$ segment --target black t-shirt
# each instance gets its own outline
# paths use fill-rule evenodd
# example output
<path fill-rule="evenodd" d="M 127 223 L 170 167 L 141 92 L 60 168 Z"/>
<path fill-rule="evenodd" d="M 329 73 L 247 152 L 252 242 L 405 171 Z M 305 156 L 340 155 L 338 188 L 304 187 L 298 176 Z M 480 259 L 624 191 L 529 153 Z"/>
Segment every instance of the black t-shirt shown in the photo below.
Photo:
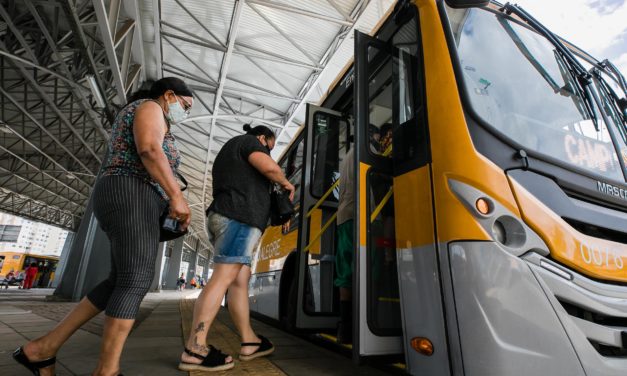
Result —
<path fill-rule="evenodd" d="M 241 135 L 229 140 L 222 148 L 216 157 L 212 168 L 213 190 L 213 201 L 208 210 L 257 228 L 262 231 L 266 228 L 270 211 L 270 181 L 248 162 L 248 157 L 254 152 L 262 152 L 269 155 L 269 152 L 254 135 Z"/>

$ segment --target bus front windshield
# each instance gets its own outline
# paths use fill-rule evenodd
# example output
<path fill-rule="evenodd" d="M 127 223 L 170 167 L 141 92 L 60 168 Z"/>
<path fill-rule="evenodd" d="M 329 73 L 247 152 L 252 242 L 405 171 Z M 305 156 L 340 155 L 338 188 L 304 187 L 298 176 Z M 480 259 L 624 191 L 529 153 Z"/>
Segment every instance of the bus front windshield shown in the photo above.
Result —
<path fill-rule="evenodd" d="M 524 148 L 561 162 L 584 169 L 609 179 L 624 181 L 616 151 L 603 118 L 596 107 L 598 122 L 594 123 L 585 107 L 585 103 L 577 90 L 567 65 L 551 43 L 542 36 L 520 25 L 501 14 L 482 9 L 459 10 L 447 8 L 460 62 L 466 94 L 474 110 L 484 121 Z M 625 150 L 624 140 L 619 137 L 619 150 Z"/>

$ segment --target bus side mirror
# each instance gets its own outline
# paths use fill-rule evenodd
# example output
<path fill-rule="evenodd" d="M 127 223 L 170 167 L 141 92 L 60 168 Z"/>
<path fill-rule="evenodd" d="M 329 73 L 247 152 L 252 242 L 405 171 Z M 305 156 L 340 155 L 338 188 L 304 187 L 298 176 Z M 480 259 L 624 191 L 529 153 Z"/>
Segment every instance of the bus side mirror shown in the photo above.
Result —
<path fill-rule="evenodd" d="M 486 6 L 491 2 L 488 0 L 446 0 L 447 5 L 448 5 L 452 8 L 469 8 Z"/>

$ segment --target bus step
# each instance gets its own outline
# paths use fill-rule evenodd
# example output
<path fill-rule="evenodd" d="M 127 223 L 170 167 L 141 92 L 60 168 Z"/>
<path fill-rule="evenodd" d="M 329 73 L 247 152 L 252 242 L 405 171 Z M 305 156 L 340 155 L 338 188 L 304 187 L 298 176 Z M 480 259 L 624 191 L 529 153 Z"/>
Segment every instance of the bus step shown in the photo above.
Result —
<path fill-rule="evenodd" d="M 337 338 L 338 337 L 325 333 L 318 333 L 315 335 L 319 338 L 323 339 L 323 340 L 332 342 L 335 344 L 343 347 L 352 350 L 352 344 L 342 344 L 338 343 Z"/>

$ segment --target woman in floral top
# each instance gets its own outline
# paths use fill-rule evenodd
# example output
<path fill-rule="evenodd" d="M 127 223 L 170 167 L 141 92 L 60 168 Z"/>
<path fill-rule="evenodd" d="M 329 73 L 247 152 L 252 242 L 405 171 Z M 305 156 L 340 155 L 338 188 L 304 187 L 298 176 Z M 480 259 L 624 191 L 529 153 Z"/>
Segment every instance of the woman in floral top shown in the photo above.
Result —
<path fill-rule="evenodd" d="M 28 343 L 14 352 L 13 357 L 35 374 L 54 375 L 55 356 L 60 347 L 82 325 L 101 311 L 105 311 L 105 322 L 99 363 L 93 375 L 117 375 L 119 371 L 119 362 L 123 346 L 135 320 L 140 304 L 152 283 L 158 249 L 160 230 L 159 217 L 169 203 L 170 217 L 179 219 L 184 229 L 189 225 L 191 218 L 190 210 L 175 177 L 175 172 L 181 160 L 171 131 L 171 126 L 184 120 L 189 113 L 193 102 L 192 93 L 182 80 L 172 77 L 157 80 L 148 92 L 141 92 L 119 112 L 113 124 L 107 157 L 103 164 L 103 171 L 95 186 L 92 197 L 95 216 L 111 242 L 112 265 L 109 278 L 96 286 L 58 326 L 47 334 Z"/>

